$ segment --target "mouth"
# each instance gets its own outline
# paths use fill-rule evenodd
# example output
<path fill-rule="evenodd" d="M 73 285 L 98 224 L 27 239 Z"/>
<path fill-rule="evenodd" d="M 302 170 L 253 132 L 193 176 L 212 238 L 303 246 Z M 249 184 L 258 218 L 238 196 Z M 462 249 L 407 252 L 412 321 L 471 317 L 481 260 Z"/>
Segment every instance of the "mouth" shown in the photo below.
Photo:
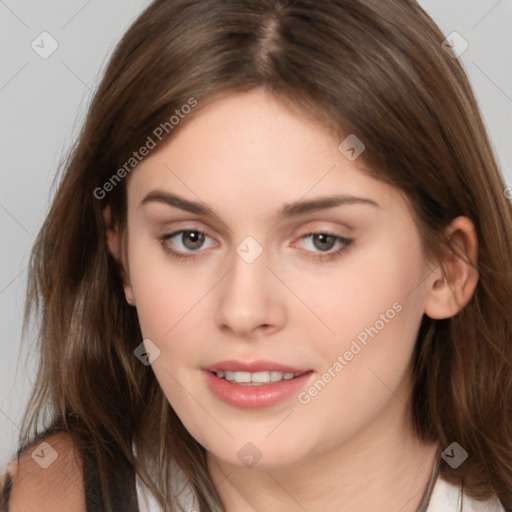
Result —
<path fill-rule="evenodd" d="M 259 360 L 251 362 L 234 360 L 226 360 L 204 367 L 203 370 L 208 371 L 220 378 L 235 384 L 244 385 L 267 385 L 282 381 L 292 380 L 312 371 L 312 370 L 285 365 L 274 361 Z"/>
<path fill-rule="evenodd" d="M 221 371 L 213 372 L 218 378 L 223 379 L 232 383 L 244 386 L 257 386 L 266 385 L 282 381 L 292 380 L 301 376 L 309 372 L 291 372 L 273 371 L 267 370 L 269 371 L 250 372 L 242 371 Z"/>
<path fill-rule="evenodd" d="M 297 368 L 270 361 L 245 362 L 241 361 L 225 361 L 202 368 L 207 387 L 218 399 L 233 407 L 244 409 L 259 409 L 273 406 L 285 401 L 292 397 L 311 381 L 314 371 L 310 369 Z"/>

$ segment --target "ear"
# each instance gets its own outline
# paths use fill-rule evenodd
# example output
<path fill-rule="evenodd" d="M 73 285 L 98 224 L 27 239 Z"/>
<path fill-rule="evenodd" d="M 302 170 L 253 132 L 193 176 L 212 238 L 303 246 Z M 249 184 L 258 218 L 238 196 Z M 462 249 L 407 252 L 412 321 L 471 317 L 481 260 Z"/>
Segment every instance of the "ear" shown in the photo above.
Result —
<path fill-rule="evenodd" d="M 435 268 L 430 277 L 428 293 L 425 303 L 425 312 L 431 319 L 442 319 L 453 317 L 469 302 L 472 297 L 478 281 L 478 272 L 476 268 L 478 252 L 478 240 L 475 227 L 471 220 L 467 217 L 459 216 L 452 221 L 445 231 L 449 241 L 450 250 L 444 260 Z"/>
<path fill-rule="evenodd" d="M 105 222 L 106 228 L 107 243 L 109 251 L 117 262 L 123 284 L 126 299 L 129 304 L 133 306 L 135 305 L 132 286 L 130 282 L 127 263 L 123 246 L 123 241 L 118 229 L 117 225 L 112 222 L 112 214 L 110 204 L 103 211 L 103 217 Z"/>

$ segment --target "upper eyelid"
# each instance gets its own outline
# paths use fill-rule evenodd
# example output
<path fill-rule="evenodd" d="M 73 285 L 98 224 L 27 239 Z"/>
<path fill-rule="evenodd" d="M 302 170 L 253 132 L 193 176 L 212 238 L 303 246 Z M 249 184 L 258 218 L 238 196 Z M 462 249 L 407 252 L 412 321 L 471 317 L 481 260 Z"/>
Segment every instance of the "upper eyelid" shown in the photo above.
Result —
<path fill-rule="evenodd" d="M 184 231 L 200 231 L 204 232 L 210 236 L 211 231 L 212 231 L 210 227 L 203 227 L 204 225 L 203 221 L 190 219 L 188 220 L 180 220 L 169 222 L 161 223 L 161 227 L 162 235 Z M 340 223 L 339 221 L 328 221 L 342 226 L 350 233 L 346 235 L 336 233 L 337 229 L 328 227 L 324 228 L 307 228 L 304 230 L 303 227 L 297 228 L 286 229 L 286 231 L 296 233 L 303 230 L 305 235 L 311 233 L 326 233 L 345 238 L 349 238 L 350 234 L 355 229 L 344 223 Z M 318 219 L 312 219 L 312 220 L 300 223 L 301 225 L 313 223 L 324 223 L 327 221 L 316 220 Z M 174 228 L 174 224 L 178 224 L 178 227 Z M 229 239 L 229 234 L 227 238 Z"/>
<path fill-rule="evenodd" d="M 173 238 L 178 235 L 189 232 L 199 232 L 204 233 L 205 236 L 213 240 L 215 240 L 215 238 L 211 236 L 207 230 L 196 228 L 181 228 L 183 229 L 178 229 L 172 230 L 163 234 L 160 238 L 164 240 L 165 241 L 169 239 Z"/>
<path fill-rule="evenodd" d="M 294 244 L 301 240 L 314 235 L 323 234 L 334 237 L 339 242 L 347 242 L 349 243 L 353 241 L 352 237 L 335 233 L 334 230 L 324 229 L 319 229 L 315 230 L 311 229 L 306 231 L 294 239 L 293 245 Z M 163 234 L 160 238 L 164 242 L 178 235 L 189 232 L 201 232 L 205 234 L 205 236 L 215 241 L 214 237 L 210 236 L 208 230 L 191 226 L 187 226 L 183 228 L 172 230 L 168 233 Z M 205 251 L 206 249 L 201 248 L 196 251 L 189 251 L 190 254 L 198 254 Z M 182 252 L 181 250 L 176 252 Z"/>
<path fill-rule="evenodd" d="M 349 236 L 345 236 L 328 231 L 323 231 L 310 231 L 300 236 L 297 240 L 302 240 L 312 236 L 320 234 L 325 234 L 334 237 L 338 243 L 344 243 L 349 244 L 353 242 L 354 238 Z M 320 250 L 319 253 L 323 253 Z M 293 242 L 294 244 L 297 242 Z"/>
<path fill-rule="evenodd" d="M 166 225 L 161 227 L 159 230 L 159 238 L 169 238 L 175 236 L 184 232 L 201 232 L 210 238 L 215 239 L 217 238 L 211 235 L 211 230 L 207 228 L 192 224 L 188 224 L 183 227 L 174 227 Z"/>
<path fill-rule="evenodd" d="M 211 238 L 215 239 L 217 237 L 210 235 L 210 228 L 204 228 L 199 226 L 191 225 L 187 225 L 183 227 L 171 228 L 162 229 L 161 237 L 170 237 L 180 233 L 187 232 L 202 232 Z M 337 237 L 348 239 L 350 238 L 350 235 L 346 235 L 338 233 L 337 234 L 335 229 L 327 228 L 312 228 L 303 230 L 302 234 L 295 236 L 301 238 L 313 234 L 326 234 Z M 299 229 L 294 229 L 293 232 L 302 231 Z M 353 230 L 345 226 L 351 231 Z"/>

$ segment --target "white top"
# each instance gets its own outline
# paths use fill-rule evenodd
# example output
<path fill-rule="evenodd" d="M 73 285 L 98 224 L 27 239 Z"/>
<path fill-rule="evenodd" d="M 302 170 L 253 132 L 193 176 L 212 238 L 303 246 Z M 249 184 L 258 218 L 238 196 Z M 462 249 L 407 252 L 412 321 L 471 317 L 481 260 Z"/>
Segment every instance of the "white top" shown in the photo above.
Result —
<path fill-rule="evenodd" d="M 426 512 L 457 512 L 458 508 L 459 492 L 459 487 L 449 483 L 439 476 L 433 488 L 428 507 Z M 497 497 L 484 501 L 476 500 L 468 496 L 464 492 L 462 502 L 462 512 L 506 512 Z M 146 492 L 144 484 L 136 476 L 137 490 L 140 512 L 162 512 L 159 506 L 152 496 L 150 492 Z M 183 491 L 179 497 L 180 504 L 185 512 L 199 512 L 199 506 L 191 488 L 187 486 L 183 486 Z"/>
<path fill-rule="evenodd" d="M 140 512 L 162 512 L 162 509 L 137 474 L 136 475 L 136 483 L 138 503 Z M 193 491 L 189 485 L 179 485 L 183 490 L 178 496 L 179 503 L 185 512 L 199 512 L 199 505 Z"/>
<path fill-rule="evenodd" d="M 448 482 L 439 476 L 433 488 L 427 512 L 456 512 L 458 509 L 459 487 Z M 497 497 L 484 501 L 476 500 L 463 493 L 462 508 L 462 512 L 506 512 Z"/>

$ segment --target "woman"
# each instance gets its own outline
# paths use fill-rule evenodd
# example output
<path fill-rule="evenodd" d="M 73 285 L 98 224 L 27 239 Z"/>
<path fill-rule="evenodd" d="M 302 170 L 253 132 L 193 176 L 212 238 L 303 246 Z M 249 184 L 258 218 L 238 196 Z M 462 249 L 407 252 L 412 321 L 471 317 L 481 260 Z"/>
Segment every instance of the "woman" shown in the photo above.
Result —
<path fill-rule="evenodd" d="M 444 36 L 418 5 L 411 0 L 308 1 L 154 1 L 126 33 L 109 63 L 32 254 L 27 311 L 41 313 L 39 374 L 24 425 L 19 456 L 4 478 L 4 509 L 81 510 L 327 510 L 436 511 L 512 509 L 511 372 L 512 210 L 470 87 L 459 62 L 442 48 Z"/>

